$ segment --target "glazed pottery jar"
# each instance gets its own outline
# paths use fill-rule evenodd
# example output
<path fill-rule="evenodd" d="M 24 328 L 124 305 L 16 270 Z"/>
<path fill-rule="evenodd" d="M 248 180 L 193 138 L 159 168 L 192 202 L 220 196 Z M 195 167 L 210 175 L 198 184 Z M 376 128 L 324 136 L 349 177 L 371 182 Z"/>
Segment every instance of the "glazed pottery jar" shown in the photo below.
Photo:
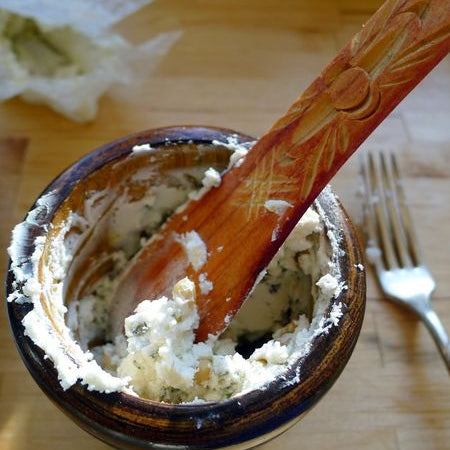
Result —
<path fill-rule="evenodd" d="M 88 389 L 79 382 L 65 390 L 61 385 L 55 365 L 36 342 L 26 335 L 22 320 L 33 307 L 31 303 L 17 299 L 8 303 L 10 322 L 19 351 L 29 371 L 46 395 L 75 422 L 92 435 L 113 446 L 125 449 L 151 448 L 162 449 L 250 448 L 277 436 L 298 421 L 328 391 L 347 363 L 358 337 L 363 318 L 365 302 L 365 275 L 360 265 L 362 259 L 361 248 L 350 220 L 336 197 L 327 188 L 316 201 L 337 235 L 338 248 L 335 259 L 345 285 L 327 306 L 324 317 L 329 318 L 334 306 L 339 305 L 343 313 L 337 325 L 313 338 L 310 351 L 289 367 L 283 379 L 275 379 L 266 386 L 219 402 L 173 405 L 143 399 L 121 392 L 103 393 Z M 139 198 L 154 183 L 159 183 L 189 167 L 226 169 L 231 150 L 221 144 L 231 137 L 241 143 L 251 142 L 252 138 L 229 130 L 199 127 L 174 127 L 147 131 L 112 142 L 88 154 L 55 179 L 42 194 L 31 211 L 36 211 L 36 205 L 44 205 L 15 239 L 20 241 L 13 253 L 22 266 L 25 276 L 35 276 L 44 288 L 40 294 L 40 302 L 48 321 L 54 327 L 53 334 L 72 361 L 77 364 L 78 354 L 72 354 L 68 335 L 60 319 L 65 315 L 51 303 L 51 289 L 56 278 L 63 279 L 63 295 L 66 306 L 75 298 L 88 291 L 97 278 L 109 270 L 110 260 L 105 256 L 113 252 L 110 236 L 105 231 L 108 214 L 117 198 L 126 193 L 132 201 Z M 72 212 L 86 213 L 86 192 L 109 192 L 105 205 L 96 211 L 82 237 L 78 229 L 65 230 L 66 239 L 72 239 L 77 249 L 64 275 L 49 273 L 50 244 L 60 237 L 61 227 Z M 24 281 L 10 270 L 7 282 L 7 295 L 19 292 Z M 31 274 L 25 270 L 33 255 L 38 235 L 44 248 L 34 266 L 39 273 Z M 133 152 L 133 146 L 147 144 L 152 148 L 151 156 Z M 154 176 L 144 178 L 136 176 L 146 163 L 152 167 Z"/>

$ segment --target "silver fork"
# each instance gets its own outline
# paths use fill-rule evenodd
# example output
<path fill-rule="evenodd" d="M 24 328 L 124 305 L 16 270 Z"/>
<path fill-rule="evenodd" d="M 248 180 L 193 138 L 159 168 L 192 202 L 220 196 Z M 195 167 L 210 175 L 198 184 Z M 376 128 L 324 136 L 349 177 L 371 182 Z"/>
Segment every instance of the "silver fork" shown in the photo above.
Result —
<path fill-rule="evenodd" d="M 435 282 L 424 261 L 423 252 L 418 241 L 409 210 L 406 204 L 406 199 L 400 176 L 397 160 L 393 154 L 379 153 L 361 154 L 361 170 L 364 181 L 366 200 L 364 204 L 364 213 L 368 239 L 367 250 L 367 257 L 374 266 L 381 288 L 388 297 L 412 310 L 424 323 L 430 332 L 450 373 L 450 343 L 449 338 L 440 319 L 432 308 L 430 300 L 431 294 L 435 288 Z"/>

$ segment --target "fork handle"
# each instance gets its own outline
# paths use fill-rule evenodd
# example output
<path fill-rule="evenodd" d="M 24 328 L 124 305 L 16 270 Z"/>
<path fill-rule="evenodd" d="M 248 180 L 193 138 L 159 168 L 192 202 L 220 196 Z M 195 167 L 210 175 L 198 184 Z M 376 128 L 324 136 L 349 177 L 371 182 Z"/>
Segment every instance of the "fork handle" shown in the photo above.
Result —
<path fill-rule="evenodd" d="M 425 310 L 418 312 L 432 336 L 434 340 L 450 374 L 450 340 L 448 335 L 441 321 L 435 311 L 430 306 Z"/>

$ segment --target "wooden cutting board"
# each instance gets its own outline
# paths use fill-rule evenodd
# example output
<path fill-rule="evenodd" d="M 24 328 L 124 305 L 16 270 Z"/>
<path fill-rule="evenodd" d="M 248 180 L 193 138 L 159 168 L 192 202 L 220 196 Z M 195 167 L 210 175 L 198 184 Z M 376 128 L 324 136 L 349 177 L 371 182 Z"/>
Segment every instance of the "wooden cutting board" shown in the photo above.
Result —
<path fill-rule="evenodd" d="M 12 224 L 19 220 L 39 193 L 53 177 L 80 156 L 105 142 L 135 131 L 164 125 L 197 124 L 224 126 L 258 136 L 270 125 L 379 5 L 381 1 L 333 0 L 213 0 L 157 0 L 122 23 L 117 29 L 134 42 L 140 42 L 161 31 L 181 29 L 184 34 L 140 87 L 116 88 L 101 100 L 98 118 L 94 123 L 82 125 L 70 122 L 44 107 L 25 103 L 16 99 L 0 105 L 0 270 L 6 270 L 6 249 Z M 261 448 L 278 450 L 341 449 L 444 450 L 450 448 L 450 382 L 445 369 L 425 328 L 409 314 L 386 302 L 377 287 L 372 271 L 368 268 L 368 296 L 366 318 L 357 347 L 347 367 L 332 389 L 312 412 L 285 434 Z M 450 330 L 450 251 L 450 207 L 450 62 L 448 57 L 385 122 L 365 144 L 365 148 L 383 148 L 395 150 L 399 155 L 415 220 L 430 268 L 437 282 L 433 305 Z M 108 448 L 79 429 L 52 405 L 31 379 L 16 352 L 2 307 L 0 313 L 0 450 L 56 449 L 104 449 Z M 358 163 L 356 154 L 345 166 L 332 183 L 356 223 L 361 217 L 361 200 L 357 191 Z"/>

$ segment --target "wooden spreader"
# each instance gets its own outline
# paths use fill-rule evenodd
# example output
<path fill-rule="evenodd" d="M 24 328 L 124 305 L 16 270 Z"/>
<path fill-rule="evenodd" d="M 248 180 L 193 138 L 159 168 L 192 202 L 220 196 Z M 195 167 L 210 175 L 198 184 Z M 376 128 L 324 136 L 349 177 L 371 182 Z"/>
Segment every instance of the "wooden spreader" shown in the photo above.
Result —
<path fill-rule="evenodd" d="M 220 186 L 210 190 L 199 200 L 190 202 L 182 212 L 172 215 L 160 233 L 160 238 L 153 240 L 139 252 L 122 278 L 112 304 L 109 326 L 113 334 L 121 331 L 125 317 L 129 315 L 140 301 L 170 294 L 174 282 L 186 276 L 195 282 L 200 321 L 196 334 L 198 342 L 224 330 L 247 296 L 259 274 L 263 271 L 305 211 L 346 160 L 395 107 L 450 50 L 450 2 L 446 0 L 388 0 L 339 53 L 289 109 L 256 143 L 240 166 L 232 168 L 223 175 Z M 202 267 L 195 271 L 179 241 L 179 235 L 195 230 L 208 249 L 208 258 Z M 279 200 L 290 203 L 281 214 L 269 210 L 266 205 L 267 200 Z M 203 294 L 198 283 L 201 274 L 212 282 L 213 290 Z"/>

